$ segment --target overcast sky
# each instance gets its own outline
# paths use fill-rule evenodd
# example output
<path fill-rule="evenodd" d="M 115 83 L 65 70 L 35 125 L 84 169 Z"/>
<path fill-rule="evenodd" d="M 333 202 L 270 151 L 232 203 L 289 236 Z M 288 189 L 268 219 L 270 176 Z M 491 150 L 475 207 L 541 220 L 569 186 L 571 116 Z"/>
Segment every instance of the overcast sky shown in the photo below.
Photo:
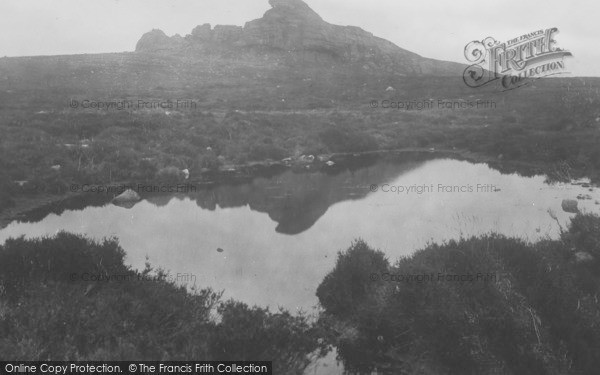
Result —
<path fill-rule="evenodd" d="M 422 56 L 465 63 L 463 53 L 464 47 L 469 41 L 491 36 L 502 42 L 539 29 L 558 27 L 557 46 L 572 52 L 574 57 L 567 60 L 567 69 L 577 76 L 600 76 L 600 0 L 504 0 L 500 1 L 470 0 L 305 0 L 326 21 L 334 24 L 358 26 Z M 270 7 L 267 0 L 0 0 L 0 56 L 50 55 L 133 51 L 136 43 L 142 34 L 154 28 L 163 29 L 169 36 L 178 33 L 183 36 L 190 33 L 195 26 L 202 23 L 243 25 L 247 21 L 261 17 Z"/>

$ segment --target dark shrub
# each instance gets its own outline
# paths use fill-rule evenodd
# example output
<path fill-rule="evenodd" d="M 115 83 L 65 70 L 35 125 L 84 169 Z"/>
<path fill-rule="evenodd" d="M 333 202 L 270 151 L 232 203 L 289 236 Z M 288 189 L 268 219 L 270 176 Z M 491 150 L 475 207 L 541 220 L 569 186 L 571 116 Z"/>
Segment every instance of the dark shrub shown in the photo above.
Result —
<path fill-rule="evenodd" d="M 378 283 L 372 279 L 373 275 L 380 275 L 388 270 L 389 264 L 383 252 L 372 250 L 364 241 L 360 240 L 353 243 L 347 251 L 340 253 L 334 270 L 327 275 L 317 289 L 317 295 L 321 304 L 328 313 L 345 318 L 352 316 L 357 312 L 357 308 L 373 296 L 372 292 L 377 289 Z"/>
<path fill-rule="evenodd" d="M 115 239 L 95 242 L 74 234 L 60 233 L 55 237 L 27 240 L 23 238 L 9 239 L 0 248 L 0 351 L 2 358 L 14 360 L 164 360 L 263 360 L 272 361 L 277 374 L 300 374 L 305 370 L 310 357 L 325 352 L 322 331 L 305 316 L 293 316 L 285 311 L 274 313 L 235 302 L 219 303 L 220 295 L 209 290 L 188 290 L 169 281 L 163 270 L 154 271 L 149 265 L 140 273 L 122 264 L 125 254 Z M 84 276 L 107 277 L 99 283 Z M 221 316 L 219 324 L 213 319 L 215 312 Z"/>

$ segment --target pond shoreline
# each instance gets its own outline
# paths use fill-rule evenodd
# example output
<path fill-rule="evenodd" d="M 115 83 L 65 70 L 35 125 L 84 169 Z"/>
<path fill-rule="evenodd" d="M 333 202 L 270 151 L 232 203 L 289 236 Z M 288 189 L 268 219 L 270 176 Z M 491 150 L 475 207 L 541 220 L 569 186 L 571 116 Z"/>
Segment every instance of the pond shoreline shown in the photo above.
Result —
<path fill-rule="evenodd" d="M 334 165 L 329 165 L 325 162 L 316 160 L 309 162 L 296 160 L 288 161 L 272 161 L 252 162 L 240 165 L 231 166 L 226 169 L 201 173 L 199 177 L 183 181 L 167 182 L 172 186 L 190 187 L 194 186 L 201 189 L 222 185 L 231 185 L 247 183 L 257 178 L 271 177 L 292 169 L 293 173 L 338 173 L 344 170 L 364 167 L 377 161 L 395 161 L 406 156 L 428 158 L 446 158 L 477 163 L 485 163 L 503 173 L 519 173 L 527 176 L 545 174 L 552 167 L 548 163 L 515 161 L 507 161 L 485 155 L 464 150 L 456 150 L 425 148 L 407 148 L 392 150 L 381 150 L 353 153 L 336 153 L 327 156 L 327 161 L 332 161 Z M 47 194 L 23 195 L 17 197 L 13 206 L 0 212 L 0 229 L 4 228 L 14 221 L 19 221 L 41 211 L 51 211 L 53 207 L 58 207 L 82 200 L 85 196 L 87 201 L 96 202 L 101 205 L 109 202 L 118 194 L 102 193 L 90 193 L 96 196 L 95 199 L 89 199 L 90 192 L 70 191 L 62 195 Z M 150 185 L 166 185 L 166 182 L 152 181 L 139 181 L 133 182 L 122 181 L 103 184 L 90 184 L 89 187 L 120 187 L 135 186 L 139 184 Z M 584 176 L 575 175 L 579 178 Z"/>

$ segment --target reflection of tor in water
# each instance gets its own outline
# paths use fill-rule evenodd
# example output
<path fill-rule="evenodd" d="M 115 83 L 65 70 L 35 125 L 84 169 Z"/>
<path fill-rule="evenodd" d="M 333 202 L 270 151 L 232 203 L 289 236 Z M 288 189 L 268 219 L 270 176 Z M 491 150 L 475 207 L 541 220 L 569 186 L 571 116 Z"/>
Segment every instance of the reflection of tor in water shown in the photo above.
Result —
<path fill-rule="evenodd" d="M 369 193 L 368 186 L 386 182 L 409 170 L 416 168 L 423 163 L 412 162 L 403 164 L 383 163 L 353 171 L 347 170 L 334 175 L 321 173 L 296 173 L 289 171 L 271 179 L 260 178 L 247 185 L 235 186 L 223 186 L 189 195 L 200 207 L 213 210 L 218 206 L 222 208 L 248 206 L 255 211 L 267 213 L 272 220 L 278 223 L 276 229 L 278 233 L 293 235 L 301 233 L 311 228 L 327 211 L 329 207 L 342 201 L 364 199 Z"/>

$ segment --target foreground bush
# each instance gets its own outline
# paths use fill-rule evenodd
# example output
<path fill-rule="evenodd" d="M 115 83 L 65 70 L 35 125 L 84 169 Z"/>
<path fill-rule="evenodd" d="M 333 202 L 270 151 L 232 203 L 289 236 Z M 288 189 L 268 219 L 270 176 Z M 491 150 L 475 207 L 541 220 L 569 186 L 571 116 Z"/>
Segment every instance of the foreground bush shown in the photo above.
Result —
<path fill-rule="evenodd" d="M 570 228 L 559 240 L 541 242 L 533 245 L 517 240 L 494 235 L 433 245 L 382 269 L 383 256 L 360 241 L 339 256 L 336 267 L 319 286 L 318 296 L 327 313 L 322 317 L 332 323 L 339 354 L 347 369 L 367 373 L 375 368 L 396 374 L 582 374 L 595 374 L 600 365 L 600 264 L 597 259 L 600 217 L 587 215 L 574 218 Z M 383 281 L 372 274 L 379 275 L 397 275 L 395 281 Z M 407 275 L 421 275 L 419 279 L 406 280 Z M 581 257 L 582 252 L 593 256 Z M 462 275 L 473 275 L 471 280 Z"/>
<path fill-rule="evenodd" d="M 8 240 L 4 246 L 0 246 L 0 358 L 14 360 L 267 360 L 273 362 L 277 374 L 300 374 L 309 363 L 309 356 L 319 353 L 319 331 L 305 316 L 292 316 L 284 311 L 273 313 L 265 309 L 252 308 L 234 301 L 220 302 L 220 295 L 209 290 L 197 290 L 192 293 L 167 281 L 167 275 L 161 271 L 154 272 L 149 266 L 141 273 L 133 270 L 123 264 L 124 253 L 114 238 L 98 243 L 76 235 L 60 233 L 56 237 L 30 240 L 22 238 Z M 114 276 L 111 282 L 83 283 L 79 280 L 82 274 Z"/>

